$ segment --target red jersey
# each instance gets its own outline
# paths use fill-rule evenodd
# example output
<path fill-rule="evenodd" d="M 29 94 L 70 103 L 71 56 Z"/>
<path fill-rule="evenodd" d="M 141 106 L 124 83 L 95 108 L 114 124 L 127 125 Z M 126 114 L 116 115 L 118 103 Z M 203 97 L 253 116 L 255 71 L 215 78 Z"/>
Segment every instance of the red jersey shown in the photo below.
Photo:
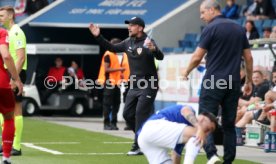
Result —
<path fill-rule="evenodd" d="M 49 82 L 58 82 L 62 81 L 62 78 L 64 74 L 66 69 L 64 68 L 66 67 L 61 67 L 59 68 L 55 67 L 51 67 L 48 73 L 48 77 L 52 76 L 54 78 L 49 79 Z"/>
<path fill-rule="evenodd" d="M 82 69 L 80 68 L 79 67 L 76 73 L 77 77 L 79 80 L 84 79 L 84 74 Z"/>
<path fill-rule="evenodd" d="M 0 60 L 0 88 L 10 88 L 10 78 L 7 71 L 4 67 L 4 63 L 1 55 Z M 9 45 L 8 38 L 8 33 L 5 29 L 1 28 L 0 29 L 0 45 L 3 45 L 4 44 L 8 46 Z"/>

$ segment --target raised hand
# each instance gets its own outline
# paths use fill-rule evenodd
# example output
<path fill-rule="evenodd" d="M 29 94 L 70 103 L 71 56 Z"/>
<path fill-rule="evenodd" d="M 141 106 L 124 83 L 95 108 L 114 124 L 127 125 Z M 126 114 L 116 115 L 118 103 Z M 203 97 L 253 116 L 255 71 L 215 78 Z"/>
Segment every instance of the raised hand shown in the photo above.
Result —
<path fill-rule="evenodd" d="M 98 25 L 94 25 L 92 22 L 89 26 L 89 29 L 92 34 L 94 37 L 98 37 L 100 34 L 100 29 Z"/>

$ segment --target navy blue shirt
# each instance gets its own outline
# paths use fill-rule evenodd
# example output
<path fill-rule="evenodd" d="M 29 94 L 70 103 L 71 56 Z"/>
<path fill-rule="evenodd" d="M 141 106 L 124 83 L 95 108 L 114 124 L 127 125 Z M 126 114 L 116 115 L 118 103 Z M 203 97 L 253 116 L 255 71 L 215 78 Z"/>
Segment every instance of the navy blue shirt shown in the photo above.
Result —
<path fill-rule="evenodd" d="M 221 15 L 214 18 L 204 29 L 201 36 L 200 40 L 199 47 L 207 50 L 206 63 L 206 68 L 207 70 L 204 79 L 210 79 L 213 74 L 215 80 L 222 79 L 229 80 L 229 75 L 232 75 L 232 81 L 240 81 L 240 68 L 241 58 L 243 54 L 243 50 L 250 47 L 248 42 L 244 28 L 237 24 L 231 20 L 225 18 Z"/>

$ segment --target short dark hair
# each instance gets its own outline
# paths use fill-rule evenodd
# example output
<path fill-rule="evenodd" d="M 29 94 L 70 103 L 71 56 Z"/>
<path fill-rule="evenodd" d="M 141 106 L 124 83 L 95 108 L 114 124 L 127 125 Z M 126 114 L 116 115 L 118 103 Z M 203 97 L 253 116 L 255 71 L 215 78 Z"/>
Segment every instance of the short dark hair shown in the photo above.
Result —
<path fill-rule="evenodd" d="M 270 27 L 265 27 L 264 26 L 263 31 L 267 31 L 272 32 L 272 28 Z"/>
<path fill-rule="evenodd" d="M 209 112 L 203 112 L 199 114 L 202 115 L 208 118 L 211 122 L 215 124 L 215 129 L 213 130 L 217 129 L 218 125 L 217 119 L 215 115 Z"/>
<path fill-rule="evenodd" d="M 276 72 L 276 65 L 274 65 L 272 69 L 272 73 Z"/>
<path fill-rule="evenodd" d="M 0 8 L 0 12 L 1 11 L 5 10 L 6 11 L 10 14 L 12 14 L 13 18 L 14 21 L 15 19 L 15 11 L 13 7 L 11 6 L 4 6 Z"/>
<path fill-rule="evenodd" d="M 118 38 L 112 38 L 110 41 L 110 43 L 115 44 L 117 44 L 121 42 L 122 41 Z"/>

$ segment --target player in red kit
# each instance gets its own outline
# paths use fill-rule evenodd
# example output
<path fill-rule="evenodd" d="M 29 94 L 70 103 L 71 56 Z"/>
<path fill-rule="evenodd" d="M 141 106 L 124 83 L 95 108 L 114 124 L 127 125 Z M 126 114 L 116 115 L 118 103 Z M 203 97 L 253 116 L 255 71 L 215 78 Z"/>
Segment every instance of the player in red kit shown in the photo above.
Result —
<path fill-rule="evenodd" d="M 0 56 L 1 54 L 0 63 L 0 111 L 3 115 L 4 119 L 3 131 L 2 135 L 3 155 L 2 164 L 11 164 L 10 157 L 10 153 L 12 149 L 14 134 L 15 129 L 14 124 L 14 112 L 15 100 L 14 95 L 12 89 L 17 89 L 18 91 L 18 95 L 22 93 L 23 87 L 23 85 L 18 75 L 12 58 L 9 53 L 8 32 L 4 29 L 0 28 Z M 10 86 L 11 79 L 15 85 L 15 86 L 16 87 L 11 89 L 11 84 Z M 4 67 L 4 62 L 7 67 L 7 71 Z"/>

